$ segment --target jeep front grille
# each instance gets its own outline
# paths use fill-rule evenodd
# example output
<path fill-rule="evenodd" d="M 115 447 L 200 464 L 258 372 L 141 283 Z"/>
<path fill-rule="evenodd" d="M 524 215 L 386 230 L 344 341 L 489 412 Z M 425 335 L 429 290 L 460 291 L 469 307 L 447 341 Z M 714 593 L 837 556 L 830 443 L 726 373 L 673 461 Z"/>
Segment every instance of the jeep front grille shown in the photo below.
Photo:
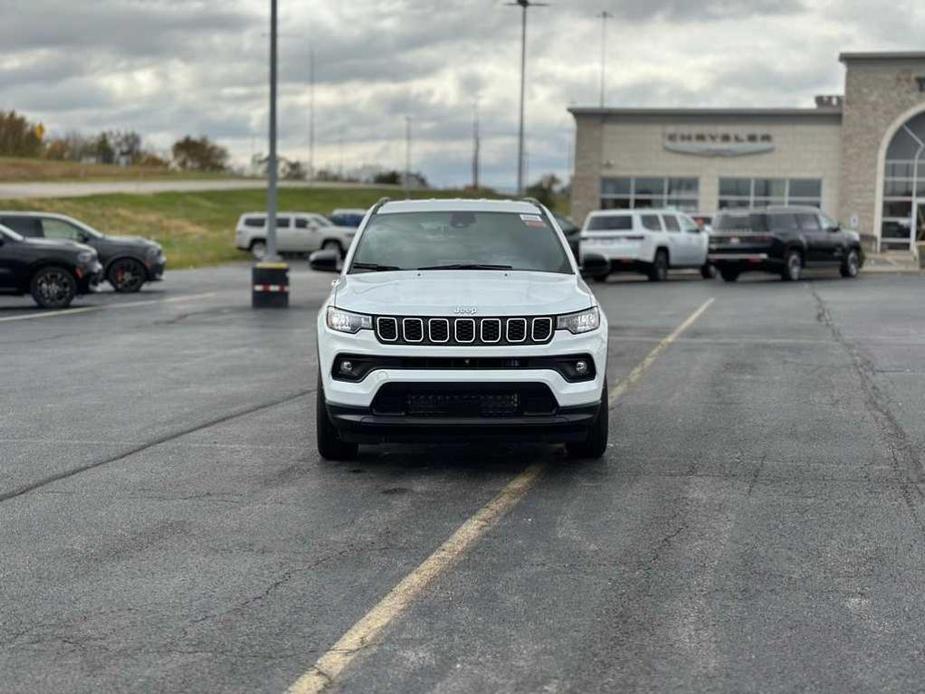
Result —
<path fill-rule="evenodd" d="M 550 342 L 554 334 L 554 318 L 549 316 L 503 317 L 447 317 L 379 316 L 374 319 L 375 333 L 379 342 L 390 344 L 462 346 L 527 345 L 538 345 Z"/>

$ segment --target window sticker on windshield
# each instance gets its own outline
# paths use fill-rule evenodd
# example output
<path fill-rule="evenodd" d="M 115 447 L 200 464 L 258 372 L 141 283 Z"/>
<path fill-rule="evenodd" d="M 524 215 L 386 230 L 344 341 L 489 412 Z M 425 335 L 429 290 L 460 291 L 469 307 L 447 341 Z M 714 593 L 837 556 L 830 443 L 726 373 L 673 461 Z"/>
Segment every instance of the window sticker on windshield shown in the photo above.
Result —
<path fill-rule="evenodd" d="M 546 225 L 542 218 L 539 215 L 521 214 L 520 217 L 524 224 L 531 227 L 544 228 L 546 227 Z"/>

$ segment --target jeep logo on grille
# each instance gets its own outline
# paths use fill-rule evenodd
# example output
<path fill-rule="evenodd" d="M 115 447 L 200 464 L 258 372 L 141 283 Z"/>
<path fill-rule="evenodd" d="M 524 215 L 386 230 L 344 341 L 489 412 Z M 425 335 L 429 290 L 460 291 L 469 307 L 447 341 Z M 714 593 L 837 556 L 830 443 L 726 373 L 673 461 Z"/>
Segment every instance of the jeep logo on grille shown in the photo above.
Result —
<path fill-rule="evenodd" d="M 477 313 L 477 307 L 471 306 L 457 306 L 454 310 L 455 315 L 473 315 Z"/>

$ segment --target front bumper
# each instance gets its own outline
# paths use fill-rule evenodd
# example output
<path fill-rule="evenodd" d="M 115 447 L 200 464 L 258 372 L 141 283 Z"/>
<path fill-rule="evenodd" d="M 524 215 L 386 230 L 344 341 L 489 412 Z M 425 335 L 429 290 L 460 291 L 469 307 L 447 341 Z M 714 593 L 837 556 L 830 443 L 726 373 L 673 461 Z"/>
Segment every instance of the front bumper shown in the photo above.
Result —
<path fill-rule="evenodd" d="M 450 440 L 496 439 L 551 442 L 581 441 L 587 437 L 588 430 L 600 414 L 600 401 L 593 404 L 569 408 L 560 408 L 555 414 L 512 417 L 439 417 L 378 415 L 370 408 L 328 405 L 328 414 L 342 439 L 356 443 L 407 442 L 444 442 Z"/>
<path fill-rule="evenodd" d="M 89 293 L 103 280 L 103 267 L 100 262 L 96 261 L 89 264 L 80 266 L 76 268 L 77 283 L 78 293 L 83 294 Z"/>
<path fill-rule="evenodd" d="M 594 405 L 600 402 L 607 361 L 607 321 L 602 312 L 600 327 L 595 331 L 580 335 L 573 335 L 566 331 L 556 331 L 552 341 L 545 345 L 448 347 L 381 344 L 369 329 L 353 335 L 335 332 L 326 327 L 323 308 L 318 318 L 318 351 L 320 371 L 326 399 L 330 405 L 348 408 L 370 408 L 379 390 L 390 383 L 420 384 L 446 384 L 464 382 L 495 384 L 540 384 L 548 388 L 560 409 Z M 589 355 L 594 363 L 595 378 L 586 381 L 570 382 L 559 372 L 551 368 L 497 369 L 438 368 L 434 369 L 383 368 L 370 372 L 361 382 L 349 382 L 333 379 L 332 372 L 335 359 L 342 354 L 405 357 L 508 358 L 550 357 L 564 355 Z"/>
<path fill-rule="evenodd" d="M 154 259 L 155 260 L 146 261 L 145 264 L 147 272 L 147 279 L 149 282 L 156 281 L 160 281 L 163 277 L 166 266 L 166 258 L 162 255 Z"/>

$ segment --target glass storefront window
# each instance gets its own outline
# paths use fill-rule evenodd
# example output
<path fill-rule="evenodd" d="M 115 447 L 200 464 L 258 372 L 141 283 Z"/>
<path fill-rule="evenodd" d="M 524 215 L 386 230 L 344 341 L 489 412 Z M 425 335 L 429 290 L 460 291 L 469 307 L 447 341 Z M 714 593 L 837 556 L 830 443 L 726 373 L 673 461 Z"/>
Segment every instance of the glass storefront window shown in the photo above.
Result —
<path fill-rule="evenodd" d="M 820 199 L 822 192 L 822 180 L 803 178 L 798 179 L 740 178 L 720 178 L 719 183 L 720 198 L 719 208 L 736 207 L 765 207 L 769 205 L 808 205 L 820 208 Z"/>
<path fill-rule="evenodd" d="M 699 178 L 638 177 L 622 177 L 620 178 L 602 178 L 601 183 L 601 209 L 619 209 L 665 207 L 670 207 L 693 212 L 699 210 Z"/>
<path fill-rule="evenodd" d="M 886 179 L 884 185 L 884 196 L 889 197 L 911 197 L 914 189 L 914 179 Z"/>
<path fill-rule="evenodd" d="M 883 217 L 902 217 L 911 218 L 912 210 L 912 200 L 888 200 L 884 202 L 883 209 Z"/>
<path fill-rule="evenodd" d="M 764 197 L 785 198 L 787 194 L 786 190 L 787 186 L 787 179 L 754 179 L 754 197 Z"/>
<path fill-rule="evenodd" d="M 817 199 L 821 197 L 821 180 L 817 179 L 790 179 L 789 184 L 789 196 L 791 199 L 796 198 L 812 198 Z"/>

